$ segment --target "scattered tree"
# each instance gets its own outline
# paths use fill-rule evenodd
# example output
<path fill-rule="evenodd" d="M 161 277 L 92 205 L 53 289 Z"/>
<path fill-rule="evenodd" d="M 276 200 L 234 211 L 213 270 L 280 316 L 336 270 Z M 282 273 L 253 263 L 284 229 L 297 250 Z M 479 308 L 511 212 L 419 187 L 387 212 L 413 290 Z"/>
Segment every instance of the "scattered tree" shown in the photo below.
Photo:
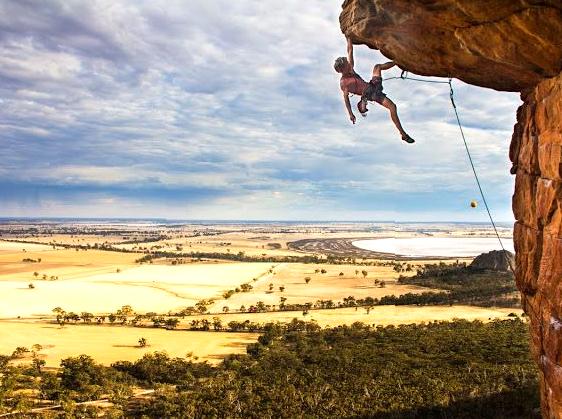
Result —
<path fill-rule="evenodd" d="M 222 329 L 222 323 L 219 317 L 213 317 L 213 327 L 215 331 L 223 330 Z"/>
<path fill-rule="evenodd" d="M 35 357 L 34 357 L 32 361 L 32 366 L 35 371 L 36 376 L 41 375 L 42 369 L 46 364 L 46 361 L 42 359 Z"/>
<path fill-rule="evenodd" d="M 25 354 L 30 352 L 30 350 L 26 347 L 20 346 L 15 349 L 12 354 L 12 358 L 17 359 L 22 358 L 26 355 Z"/>
<path fill-rule="evenodd" d="M 168 318 L 170 319 L 166 319 L 164 324 L 165 324 L 166 329 L 171 330 L 176 328 L 177 327 L 179 323 L 179 319 L 175 318 Z"/>
<path fill-rule="evenodd" d="M 94 316 L 92 313 L 86 312 L 82 312 L 81 315 L 82 319 L 84 322 L 85 323 L 90 323 Z"/>
<path fill-rule="evenodd" d="M 244 292 L 249 292 L 254 287 L 250 284 L 246 283 L 240 286 L 241 291 Z"/>
<path fill-rule="evenodd" d="M 56 315 L 56 319 L 57 323 L 62 324 L 64 324 L 64 318 L 66 314 L 66 313 L 61 307 L 57 307 L 52 310 L 52 312 Z"/>

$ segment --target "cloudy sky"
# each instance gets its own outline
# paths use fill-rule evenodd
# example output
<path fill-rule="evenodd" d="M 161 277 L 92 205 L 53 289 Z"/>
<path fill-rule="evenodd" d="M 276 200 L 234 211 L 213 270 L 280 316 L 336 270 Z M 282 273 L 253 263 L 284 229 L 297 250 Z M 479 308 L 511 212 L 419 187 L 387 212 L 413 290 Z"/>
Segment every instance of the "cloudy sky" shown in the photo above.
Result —
<path fill-rule="evenodd" d="M 405 128 L 417 141 L 413 146 L 400 141 L 385 109 L 373 103 L 366 119 L 359 117 L 356 126 L 349 123 L 338 88 L 339 78 L 332 68 L 334 58 L 345 53 L 345 41 L 338 28 L 341 1 L 301 0 L 150 0 L 0 0 L 0 216 L 160 217 L 182 219 L 377 220 L 439 220 L 486 221 L 483 205 L 470 210 L 469 201 L 479 198 L 450 104 L 448 86 L 395 80 L 385 82 L 385 91 L 397 104 Z M 479 174 L 496 219 L 510 221 L 513 178 L 509 175 L 508 148 L 519 99 L 516 93 L 502 93 L 466 85 L 455 79 L 457 103 Z M 379 52 L 357 46 L 355 70 L 367 77 L 373 64 L 385 59 Z M 391 69 L 386 76 L 399 75 L 399 69 Z"/>

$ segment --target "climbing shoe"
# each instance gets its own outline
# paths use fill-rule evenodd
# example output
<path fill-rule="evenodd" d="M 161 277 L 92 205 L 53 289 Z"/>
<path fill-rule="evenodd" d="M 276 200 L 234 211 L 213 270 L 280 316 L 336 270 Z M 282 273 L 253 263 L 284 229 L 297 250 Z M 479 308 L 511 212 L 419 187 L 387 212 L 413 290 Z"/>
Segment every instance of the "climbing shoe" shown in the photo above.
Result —
<path fill-rule="evenodd" d="M 411 138 L 407 133 L 406 135 L 402 136 L 402 140 L 408 143 L 414 143 L 415 141 L 415 140 Z"/>

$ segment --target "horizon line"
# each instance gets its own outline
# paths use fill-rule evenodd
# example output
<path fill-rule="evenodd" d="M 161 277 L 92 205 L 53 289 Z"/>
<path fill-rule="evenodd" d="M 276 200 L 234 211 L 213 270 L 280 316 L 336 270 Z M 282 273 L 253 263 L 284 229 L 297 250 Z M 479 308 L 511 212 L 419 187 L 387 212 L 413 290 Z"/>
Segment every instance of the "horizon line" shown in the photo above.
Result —
<path fill-rule="evenodd" d="M 154 221 L 177 222 L 196 222 L 215 223 L 226 222 L 230 223 L 237 222 L 260 223 L 351 223 L 421 223 L 419 224 L 438 223 L 467 224 L 490 224 L 490 222 L 482 221 L 465 221 L 443 220 L 431 220 L 427 221 L 405 220 L 400 221 L 394 220 L 357 220 L 335 219 L 314 220 L 306 219 L 210 219 L 196 218 L 188 219 L 157 217 L 96 217 L 74 216 L 0 216 L 0 222 L 6 220 L 77 220 L 100 221 L 110 220 L 131 221 Z M 506 220 L 498 220 L 495 222 L 506 224 L 515 222 L 514 220 L 504 221 Z"/>

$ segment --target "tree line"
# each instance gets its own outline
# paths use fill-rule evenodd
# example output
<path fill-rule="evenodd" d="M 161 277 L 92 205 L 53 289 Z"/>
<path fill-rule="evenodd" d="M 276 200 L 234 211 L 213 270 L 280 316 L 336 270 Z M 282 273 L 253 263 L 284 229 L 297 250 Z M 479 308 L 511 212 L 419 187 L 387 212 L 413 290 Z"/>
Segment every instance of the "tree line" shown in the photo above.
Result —
<path fill-rule="evenodd" d="M 381 298 L 381 304 L 393 304 L 397 305 L 412 304 L 424 305 L 429 304 L 465 304 L 488 307 L 492 306 L 505 307 L 520 307 L 520 299 L 512 272 L 502 272 L 478 269 L 459 263 L 449 265 L 441 263 L 439 264 L 427 264 L 419 268 L 414 276 L 409 277 L 403 276 L 398 277 L 398 283 L 433 288 L 443 289 L 444 292 L 435 293 L 429 292 L 418 294 L 408 294 L 397 297 L 387 296 Z"/>
<path fill-rule="evenodd" d="M 248 345 L 246 355 L 232 355 L 216 366 L 196 361 L 193 356 L 173 358 L 164 353 L 147 354 L 135 362 L 122 361 L 105 368 L 86 355 L 63 359 L 59 371 L 50 371 L 30 365 L 14 364 L 9 356 L 0 357 L 0 414 L 17 411 L 23 416 L 43 399 L 61 404 L 61 417 L 121 417 L 170 418 L 206 417 L 256 418 L 268 417 L 291 418 L 298 417 L 453 418 L 536 418 L 539 401 L 537 369 L 528 352 L 529 338 L 528 325 L 520 319 L 485 322 L 458 321 L 394 326 L 369 326 L 359 323 L 353 325 L 322 329 L 313 323 L 296 320 L 286 325 L 269 323 L 256 343 Z M 155 394 L 130 403 L 133 387 L 156 389 Z M 113 407 L 78 406 L 77 402 L 101 398 L 108 398 Z"/>

